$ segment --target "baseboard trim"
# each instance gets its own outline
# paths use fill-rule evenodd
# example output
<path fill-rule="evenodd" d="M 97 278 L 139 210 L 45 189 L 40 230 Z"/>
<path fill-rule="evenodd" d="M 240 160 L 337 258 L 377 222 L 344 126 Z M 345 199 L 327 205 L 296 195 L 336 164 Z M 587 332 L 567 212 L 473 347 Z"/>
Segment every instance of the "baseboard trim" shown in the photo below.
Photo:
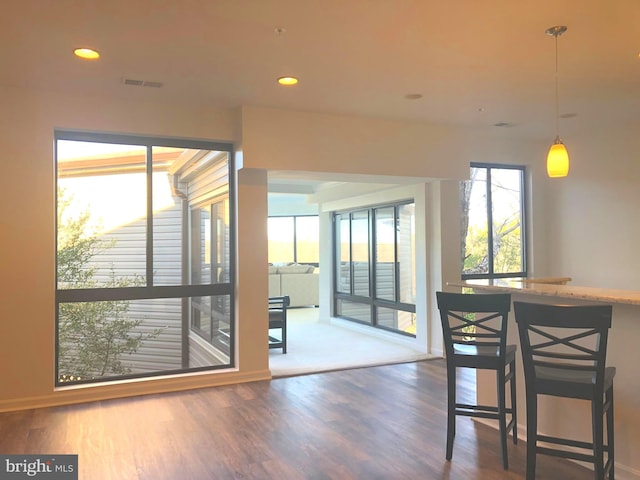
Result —
<path fill-rule="evenodd" d="M 171 376 L 147 378 L 132 380 L 104 383 L 99 385 L 93 384 L 57 388 L 51 394 L 45 395 L 5 400 L 0 401 L 0 412 L 16 411 L 106 400 L 118 398 L 174 392 L 266 380 L 273 378 L 269 369 L 247 372 L 230 371 L 202 372 Z"/>
<path fill-rule="evenodd" d="M 295 376 L 311 374 L 322 373 L 351 369 L 375 367 L 397 364 L 418 362 L 419 361 L 432 360 L 437 358 L 430 355 L 418 353 L 412 356 L 404 356 L 393 359 L 392 358 L 381 361 L 353 362 L 349 362 L 349 364 L 331 364 L 319 365 L 311 367 L 303 367 L 281 368 L 272 370 L 272 375 L 274 379 Z"/>
<path fill-rule="evenodd" d="M 615 476 L 617 480 L 640 480 L 640 470 L 635 469 L 627 465 L 622 464 L 616 461 L 615 464 Z M 471 418 L 472 421 L 488 426 L 496 430 L 498 430 L 497 422 L 481 418 Z M 517 425 L 518 439 L 526 443 L 526 426 L 519 424 Z M 568 460 L 579 464 L 591 469 L 593 469 L 592 465 L 574 460 L 568 458 Z"/>

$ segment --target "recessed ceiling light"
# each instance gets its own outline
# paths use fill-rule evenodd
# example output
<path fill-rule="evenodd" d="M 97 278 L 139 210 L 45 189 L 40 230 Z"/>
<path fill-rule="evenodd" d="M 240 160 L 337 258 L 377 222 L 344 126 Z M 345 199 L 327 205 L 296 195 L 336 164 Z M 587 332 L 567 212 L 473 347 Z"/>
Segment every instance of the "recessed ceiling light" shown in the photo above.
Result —
<path fill-rule="evenodd" d="M 282 76 L 277 79 L 277 80 L 280 85 L 287 86 L 292 86 L 297 84 L 299 80 L 295 77 L 291 76 Z"/>
<path fill-rule="evenodd" d="M 100 58 L 100 53 L 95 50 L 88 48 L 77 48 L 74 50 L 74 54 L 78 57 L 83 59 L 94 60 Z"/>
<path fill-rule="evenodd" d="M 577 114 L 575 113 L 565 113 L 560 115 L 559 116 L 559 117 L 565 119 L 577 117 Z"/>
<path fill-rule="evenodd" d="M 411 94 L 407 94 L 403 97 L 406 99 L 411 100 L 417 100 L 422 98 L 423 96 L 422 94 L 418 93 L 415 93 Z"/>

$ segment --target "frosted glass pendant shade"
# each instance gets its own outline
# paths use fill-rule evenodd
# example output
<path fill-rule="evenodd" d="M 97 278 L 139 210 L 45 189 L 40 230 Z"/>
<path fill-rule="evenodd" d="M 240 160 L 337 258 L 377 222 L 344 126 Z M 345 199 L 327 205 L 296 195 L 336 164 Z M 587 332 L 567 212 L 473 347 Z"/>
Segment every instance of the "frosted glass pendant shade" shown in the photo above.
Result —
<path fill-rule="evenodd" d="M 547 172 L 549 177 L 564 177 L 568 175 L 569 169 L 569 156 L 566 148 L 560 139 L 557 136 L 556 139 L 550 148 L 547 157 Z"/>

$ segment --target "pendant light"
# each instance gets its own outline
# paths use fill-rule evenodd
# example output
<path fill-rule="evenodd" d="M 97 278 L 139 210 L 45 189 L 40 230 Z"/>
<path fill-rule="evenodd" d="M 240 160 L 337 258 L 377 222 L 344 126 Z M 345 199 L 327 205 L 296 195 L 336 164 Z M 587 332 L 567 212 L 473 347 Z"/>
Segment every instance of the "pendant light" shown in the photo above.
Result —
<path fill-rule="evenodd" d="M 549 177 L 566 177 L 569 171 L 569 158 L 567 150 L 559 136 L 558 127 L 558 41 L 558 37 L 567 31 L 567 26 L 555 26 L 548 28 L 545 32 L 546 34 L 555 37 L 555 51 L 556 55 L 555 72 L 555 111 L 556 137 L 548 152 L 547 159 L 547 172 Z"/>

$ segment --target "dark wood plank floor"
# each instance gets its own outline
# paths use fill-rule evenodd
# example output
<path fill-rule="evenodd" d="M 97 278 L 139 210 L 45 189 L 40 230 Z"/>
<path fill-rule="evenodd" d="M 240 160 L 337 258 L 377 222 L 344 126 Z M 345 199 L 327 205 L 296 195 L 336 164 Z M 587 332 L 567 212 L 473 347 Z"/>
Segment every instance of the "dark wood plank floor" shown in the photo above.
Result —
<path fill-rule="evenodd" d="M 183 392 L 0 414 L 0 454 L 79 454 L 80 479 L 155 480 L 172 479 L 337 479 L 380 480 L 441 479 L 524 479 L 526 443 L 509 444 L 510 471 L 502 470 L 497 431 L 467 418 L 458 418 L 453 460 L 445 461 L 446 389 L 445 367 L 442 359 L 422 362 L 349 370 Z M 560 459 L 539 457 L 537 479 L 590 479 L 592 474 L 582 467 Z M 467 374 L 462 380 L 462 396 L 473 396 L 474 384 Z"/>

